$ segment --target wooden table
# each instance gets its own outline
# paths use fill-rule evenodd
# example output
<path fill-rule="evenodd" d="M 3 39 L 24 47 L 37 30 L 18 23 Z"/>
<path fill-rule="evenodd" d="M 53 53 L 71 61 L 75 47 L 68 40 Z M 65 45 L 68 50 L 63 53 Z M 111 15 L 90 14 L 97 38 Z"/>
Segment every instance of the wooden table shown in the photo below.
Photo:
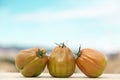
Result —
<path fill-rule="evenodd" d="M 50 76 L 49 73 L 42 73 L 40 76 L 36 77 L 27 78 L 22 76 L 20 73 L 4 73 L 6 72 L 2 73 L 1 71 L 0 76 L 0 80 L 120 80 L 120 74 L 104 74 L 102 75 L 98 78 L 89 78 L 84 75 L 85 74 L 78 73 L 74 73 L 71 77 L 67 78 L 55 78 Z"/>

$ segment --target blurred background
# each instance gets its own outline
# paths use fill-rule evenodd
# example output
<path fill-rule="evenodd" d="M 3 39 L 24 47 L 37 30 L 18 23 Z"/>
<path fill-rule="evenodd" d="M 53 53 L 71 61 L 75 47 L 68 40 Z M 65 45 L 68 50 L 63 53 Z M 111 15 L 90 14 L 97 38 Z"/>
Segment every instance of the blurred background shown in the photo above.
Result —
<path fill-rule="evenodd" d="M 82 48 L 90 47 L 91 48 L 96 49 L 102 52 L 107 56 L 108 60 L 108 64 L 106 70 L 105 68 L 105 73 L 120 73 L 120 20 L 120 0 L 0 0 L 0 72 L 17 72 L 15 65 L 14 66 L 15 61 L 15 57 L 18 52 L 23 49 L 26 49 L 34 47 L 40 47 L 48 49 L 47 53 L 50 54 L 51 50 L 57 45 L 53 44 L 56 42 L 56 43 L 65 42 L 65 43 L 74 53 L 77 52 L 79 46 L 81 43 Z M 80 72 L 77 68 L 75 72 Z M 47 70 L 44 71 L 47 72 Z"/>

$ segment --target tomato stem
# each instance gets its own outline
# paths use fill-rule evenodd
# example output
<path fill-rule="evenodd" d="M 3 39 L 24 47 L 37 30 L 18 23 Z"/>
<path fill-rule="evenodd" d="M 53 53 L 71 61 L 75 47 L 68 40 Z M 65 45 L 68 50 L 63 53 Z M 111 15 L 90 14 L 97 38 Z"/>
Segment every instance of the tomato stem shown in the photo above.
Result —
<path fill-rule="evenodd" d="M 79 48 L 79 49 L 76 55 L 79 57 L 80 57 L 81 53 L 80 55 L 81 46 L 81 44 Z"/>
<path fill-rule="evenodd" d="M 66 47 L 67 46 L 63 43 L 65 42 L 58 44 L 59 43 L 54 43 L 57 45 L 59 45 L 57 46 L 64 48 L 62 47 Z"/>
<path fill-rule="evenodd" d="M 66 46 L 64 45 L 66 44 L 62 43 L 62 48 Z"/>

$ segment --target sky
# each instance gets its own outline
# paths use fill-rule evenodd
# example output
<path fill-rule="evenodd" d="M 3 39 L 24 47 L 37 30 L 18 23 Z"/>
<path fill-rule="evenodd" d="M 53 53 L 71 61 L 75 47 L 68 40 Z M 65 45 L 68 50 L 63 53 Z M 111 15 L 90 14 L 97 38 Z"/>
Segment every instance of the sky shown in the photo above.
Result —
<path fill-rule="evenodd" d="M 116 51 L 120 50 L 120 0 L 0 0 L 0 45 L 5 46 L 17 45 L 20 46 L 38 46 L 55 47 L 54 43 L 58 43 L 65 42 L 69 47 L 73 49 L 78 49 L 81 43 L 82 48 L 86 48 L 88 47 L 93 48 L 104 51 L 107 53 Z"/>

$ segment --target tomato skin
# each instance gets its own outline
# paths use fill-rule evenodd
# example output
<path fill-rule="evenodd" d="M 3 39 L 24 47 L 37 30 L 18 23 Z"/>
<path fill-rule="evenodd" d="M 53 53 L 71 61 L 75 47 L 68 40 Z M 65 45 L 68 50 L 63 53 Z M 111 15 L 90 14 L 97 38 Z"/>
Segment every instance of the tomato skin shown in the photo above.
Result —
<path fill-rule="evenodd" d="M 65 47 L 58 46 L 54 48 L 49 58 L 48 65 L 47 66 L 50 74 L 54 77 L 68 77 L 72 75 L 74 73 L 75 69 L 75 58 L 72 52 L 69 48 Z"/>
<path fill-rule="evenodd" d="M 35 77 L 41 74 L 43 71 L 48 61 L 48 56 L 46 56 L 46 51 L 39 48 L 33 48 L 31 49 L 26 50 L 22 50 L 16 55 L 15 62 L 16 68 L 20 71 L 23 76 L 28 77 Z M 42 56 L 39 56 L 38 51 L 39 50 L 40 50 L 42 54 Z"/>
<path fill-rule="evenodd" d="M 77 60 L 76 58 L 76 63 L 78 67 L 86 76 L 94 78 L 99 77 L 103 72 L 107 64 L 107 62 L 106 58 L 102 53 L 92 49 L 88 48 L 84 49 L 80 51 L 80 56 L 78 56 Z"/>

